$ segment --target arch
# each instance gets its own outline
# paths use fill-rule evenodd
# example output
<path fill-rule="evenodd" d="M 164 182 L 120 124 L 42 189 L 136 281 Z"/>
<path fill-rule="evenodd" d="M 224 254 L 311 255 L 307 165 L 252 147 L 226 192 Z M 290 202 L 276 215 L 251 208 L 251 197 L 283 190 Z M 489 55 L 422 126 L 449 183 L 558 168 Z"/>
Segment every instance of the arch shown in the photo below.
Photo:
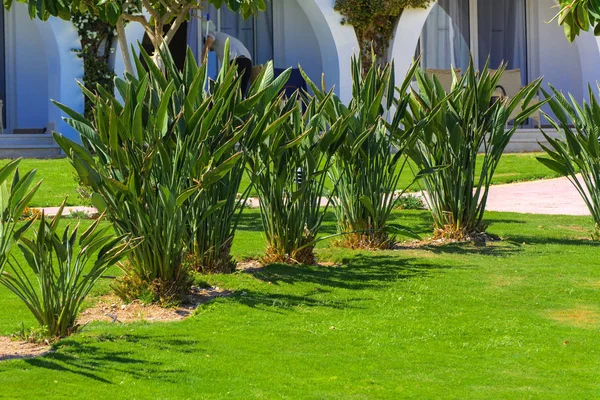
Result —
<path fill-rule="evenodd" d="M 436 3 L 434 2 L 424 9 L 409 9 L 404 11 L 396 26 L 391 48 L 390 60 L 394 59 L 396 64 L 395 67 L 397 77 L 403 77 L 410 67 L 422 31 L 427 19 Z M 600 77 L 596 66 L 600 64 L 600 38 L 596 38 L 592 32 L 583 32 L 572 45 L 577 47 L 579 55 L 579 62 L 581 66 L 582 84 L 583 93 L 587 93 L 586 88 L 588 83 L 597 81 Z M 551 0 L 555 5 L 559 4 L 557 0 Z"/>
<path fill-rule="evenodd" d="M 42 37 L 48 61 L 48 92 L 50 99 L 60 102 L 80 113 L 84 113 L 84 97 L 77 83 L 78 79 L 82 79 L 84 71 L 83 62 L 72 49 L 81 49 L 79 37 L 74 27 L 70 22 L 56 18 L 52 18 L 46 22 L 35 20 Z M 62 120 L 60 110 L 49 101 L 48 117 L 49 121 L 49 128 L 57 131 L 73 140 L 79 141 L 79 135 L 67 124 Z"/>
<path fill-rule="evenodd" d="M 412 64 L 416 48 L 424 26 L 428 17 L 436 2 L 432 2 L 426 8 L 418 9 L 413 8 L 404 10 L 396 25 L 391 46 L 392 50 L 389 55 L 389 61 L 395 60 L 395 72 L 397 81 L 403 79 Z"/>
<path fill-rule="evenodd" d="M 351 70 L 351 57 L 358 53 L 359 45 L 353 27 L 341 24 L 342 17 L 334 9 L 332 0 L 300 0 L 299 4 L 309 19 L 312 27 L 317 36 L 326 80 L 331 84 L 335 84 L 337 93 L 341 100 L 347 103 L 352 99 Z"/>

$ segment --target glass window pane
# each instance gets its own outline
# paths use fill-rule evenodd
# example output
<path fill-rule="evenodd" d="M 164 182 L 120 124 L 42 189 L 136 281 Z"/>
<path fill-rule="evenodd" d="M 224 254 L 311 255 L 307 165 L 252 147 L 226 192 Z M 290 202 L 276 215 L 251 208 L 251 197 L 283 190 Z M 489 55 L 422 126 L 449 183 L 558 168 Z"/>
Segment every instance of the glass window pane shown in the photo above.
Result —
<path fill-rule="evenodd" d="M 425 69 L 448 69 L 452 67 L 466 70 L 469 64 L 470 25 L 469 16 L 469 0 L 439 0 L 432 10 L 425 24 L 420 41 L 421 51 L 423 55 L 422 64 Z"/>
<path fill-rule="evenodd" d="M 507 69 L 512 70 L 521 69 L 522 84 L 527 84 L 527 46 L 526 7 L 525 0 L 478 0 L 478 31 L 479 64 L 482 69 L 489 56 L 490 62 L 490 68 L 496 69 L 503 61 L 507 63 Z"/>

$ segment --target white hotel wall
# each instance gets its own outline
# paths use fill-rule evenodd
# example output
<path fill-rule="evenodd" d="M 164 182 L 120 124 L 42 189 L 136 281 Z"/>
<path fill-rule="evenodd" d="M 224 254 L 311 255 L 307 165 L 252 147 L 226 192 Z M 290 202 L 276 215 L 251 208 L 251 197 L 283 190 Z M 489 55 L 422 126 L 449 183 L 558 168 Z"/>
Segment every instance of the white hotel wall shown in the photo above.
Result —
<path fill-rule="evenodd" d="M 77 111 L 83 112 L 83 97 L 75 79 L 81 79 L 83 72 L 83 62 L 73 51 L 81 46 L 76 30 L 70 22 L 52 18 L 47 22 L 30 19 L 26 5 L 15 2 L 13 10 L 6 15 L 7 103 L 7 124 L 9 129 L 33 129 L 47 128 L 56 130 L 73 139 L 77 139 L 78 135 L 62 120 L 60 111 L 49 100 L 53 99 L 62 102 Z"/>
<path fill-rule="evenodd" d="M 556 0 L 528 0 L 529 47 L 528 51 L 531 62 L 531 78 L 541 76 L 545 77 L 545 84 L 550 83 L 558 89 L 571 92 L 575 98 L 580 101 L 586 97 L 588 83 L 595 85 L 596 81 L 600 80 L 600 71 L 597 66 L 600 65 L 600 56 L 599 43 L 591 32 L 583 32 L 572 45 L 565 39 L 563 29 L 555 23 L 545 23 L 554 17 Z M 396 59 L 396 72 L 398 76 L 404 76 L 411 65 L 422 29 L 433 5 L 426 9 L 410 9 L 405 11 L 397 25 L 391 46 L 390 59 Z"/>

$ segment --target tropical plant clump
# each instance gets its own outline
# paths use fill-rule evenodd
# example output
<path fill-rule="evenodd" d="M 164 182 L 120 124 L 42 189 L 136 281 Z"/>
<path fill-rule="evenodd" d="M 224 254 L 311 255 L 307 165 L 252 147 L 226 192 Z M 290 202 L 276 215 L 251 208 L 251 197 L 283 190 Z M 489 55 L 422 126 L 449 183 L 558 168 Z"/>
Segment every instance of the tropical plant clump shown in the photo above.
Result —
<path fill-rule="evenodd" d="M 207 133 L 203 140 L 198 142 L 205 153 L 204 157 L 216 155 L 227 161 L 217 168 L 215 184 L 205 188 L 185 205 L 192 222 L 187 225 L 187 237 L 190 244 L 191 264 L 195 270 L 207 273 L 229 273 L 234 271 L 236 265 L 231 255 L 231 248 L 237 226 L 249 194 L 248 190 L 240 195 L 240 187 L 245 171 L 246 161 L 264 138 L 272 134 L 283 123 L 284 119 L 277 119 L 281 105 L 279 94 L 290 77 L 291 70 L 285 71 L 275 79 L 273 63 L 269 61 L 248 91 L 247 97 L 243 99 L 235 69 L 225 62 L 215 85 L 211 87 L 212 96 L 207 96 L 204 101 L 191 102 L 192 110 L 204 110 L 206 117 L 200 122 Z M 195 62 L 190 52 L 190 63 Z"/>
<path fill-rule="evenodd" d="M 334 8 L 343 16 L 342 24 L 352 25 L 356 33 L 361 51 L 361 61 L 366 69 L 373 60 L 371 55 L 373 51 L 378 59 L 383 59 L 393 37 L 396 24 L 404 9 L 409 8 L 425 8 L 432 0 L 336 0 Z"/>
<path fill-rule="evenodd" d="M 408 90 L 418 65 L 414 64 L 399 88 L 395 87 L 394 63 L 381 66 L 372 63 L 364 77 L 359 59 L 352 58 L 353 98 L 347 107 L 338 97 L 319 88 L 305 75 L 306 80 L 320 102 L 332 102 L 324 106 L 323 111 L 331 126 L 342 120 L 346 128 L 344 139 L 336 151 L 329 173 L 331 179 L 337 186 L 334 202 L 339 234 L 344 234 L 338 243 L 344 247 L 370 249 L 387 249 L 395 246 L 395 233 L 415 237 L 409 230 L 389 222 L 393 209 L 397 207 L 401 195 L 396 190 L 403 170 L 408 161 L 407 154 L 414 144 L 421 126 L 417 123 L 407 128 L 404 123 L 410 97 Z"/>
<path fill-rule="evenodd" d="M 105 271 L 125 256 L 130 249 L 130 244 L 124 235 L 116 236 L 109 233 L 111 227 L 99 228 L 101 219 L 96 220 L 87 230 L 79 235 L 79 225 L 72 229 L 68 226 L 59 234 L 59 225 L 64 207 L 64 202 L 56 216 L 49 221 L 43 214 L 33 233 L 33 239 L 21 236 L 19 246 L 26 262 L 25 268 L 14 258 L 9 261 L 9 268 L 0 275 L 0 282 L 22 300 L 43 329 L 44 334 L 52 338 L 65 337 L 77 331 L 79 327 L 76 322 L 77 315 L 85 298 Z"/>
<path fill-rule="evenodd" d="M 70 160 L 84 184 L 93 188 L 92 202 L 100 211 L 106 211 L 117 232 L 144 240 L 129 254 L 121 288 L 126 289 L 142 283 L 141 291 L 153 293 L 156 301 L 171 303 L 189 290 L 189 272 L 183 261 L 189 255 L 198 260 L 197 269 L 212 272 L 229 272 L 233 269 L 229 251 L 235 229 L 232 218 L 239 212 L 237 195 L 248 149 L 256 145 L 257 139 L 266 128 L 278 106 L 277 96 L 289 76 L 289 72 L 275 80 L 271 63 L 253 86 L 248 99 L 243 99 L 236 69 L 226 63 L 208 92 L 206 63 L 199 67 L 189 50 L 184 70 L 179 71 L 169 53 L 164 53 L 166 76 L 151 60 L 151 56 L 142 51 L 147 71 L 139 58 L 135 57 L 138 77 L 128 76 L 128 80 L 116 79 L 116 86 L 124 103 L 120 103 L 115 96 L 98 86 L 98 94 L 82 89 L 94 104 L 94 118 L 90 120 L 65 106 L 58 104 L 69 117 L 66 121 L 80 133 L 83 146 L 55 133 L 55 138 Z M 118 293 L 129 298 L 127 290 Z"/>
<path fill-rule="evenodd" d="M 493 176 L 503 153 L 516 130 L 527 118 L 545 103 L 532 101 L 540 88 L 541 78 L 522 88 L 513 98 L 496 98 L 496 88 L 505 69 L 505 65 L 493 73 L 486 66 L 479 74 L 472 63 L 461 79 L 454 79 L 451 93 L 446 93 L 437 78 L 432 79 L 422 70 L 417 71 L 418 91 L 413 89 L 410 104 L 411 116 L 405 119 L 408 126 L 418 125 L 428 116 L 429 121 L 420 134 L 415 146 L 410 153 L 412 160 L 423 170 L 439 169 L 436 173 L 425 176 L 422 183 L 427 193 L 427 203 L 433 217 L 436 237 L 457 240 L 481 240 L 486 228 L 482 221 Z M 519 110 L 512 127 L 507 126 L 515 110 Z M 477 159 L 478 152 L 483 152 L 483 158 Z"/>
<path fill-rule="evenodd" d="M 271 130 L 265 132 L 263 139 L 248 161 L 248 169 L 259 198 L 262 221 L 267 242 L 267 249 L 263 262 L 267 263 L 316 264 L 314 250 L 318 234 L 329 205 L 333 191 L 326 192 L 327 173 L 336 150 L 343 140 L 346 122 L 340 119 L 330 126 L 323 116 L 323 108 L 329 105 L 328 99 L 317 105 L 317 100 L 307 95 L 302 101 L 297 94 L 286 101 L 275 124 L 271 124 Z"/>
<path fill-rule="evenodd" d="M 579 105 L 572 97 L 570 102 L 562 92 L 552 87 L 552 94 L 544 92 L 554 116 L 543 114 L 553 127 L 564 135 L 564 139 L 554 139 L 541 130 L 550 146 L 541 145 L 549 157 L 538 157 L 538 160 L 551 169 L 568 178 L 580 194 L 589 209 L 595 224 L 595 228 L 592 238 L 600 241 L 600 133 L 598 129 L 600 122 L 600 104 L 590 85 L 589 90 L 589 101 Z"/>

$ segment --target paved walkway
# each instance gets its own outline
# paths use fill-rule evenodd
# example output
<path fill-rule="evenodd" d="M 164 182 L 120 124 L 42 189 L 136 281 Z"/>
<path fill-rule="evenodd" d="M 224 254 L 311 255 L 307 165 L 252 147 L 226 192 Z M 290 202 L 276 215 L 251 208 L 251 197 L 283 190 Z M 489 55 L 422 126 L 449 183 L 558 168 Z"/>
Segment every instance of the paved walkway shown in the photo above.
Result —
<path fill-rule="evenodd" d="M 566 178 L 558 178 L 538 181 L 518 183 L 505 185 L 497 185 L 490 188 L 486 210 L 494 211 L 538 214 L 559 215 L 590 215 L 589 211 L 577 190 Z"/>
<path fill-rule="evenodd" d="M 492 211 L 556 215 L 589 215 L 589 211 L 577 191 L 566 178 L 545 180 L 492 186 L 489 195 L 486 210 Z M 77 213 L 96 214 L 96 209 L 89 207 L 65 207 L 65 214 Z M 44 208 L 47 215 L 55 215 L 59 207 Z M 258 207 L 258 199 L 249 199 L 248 207 Z"/>

